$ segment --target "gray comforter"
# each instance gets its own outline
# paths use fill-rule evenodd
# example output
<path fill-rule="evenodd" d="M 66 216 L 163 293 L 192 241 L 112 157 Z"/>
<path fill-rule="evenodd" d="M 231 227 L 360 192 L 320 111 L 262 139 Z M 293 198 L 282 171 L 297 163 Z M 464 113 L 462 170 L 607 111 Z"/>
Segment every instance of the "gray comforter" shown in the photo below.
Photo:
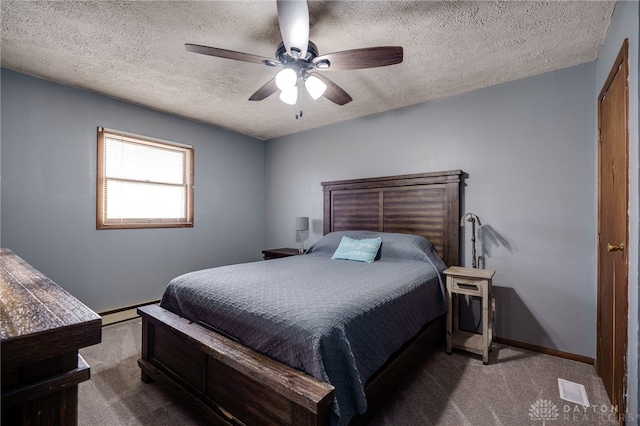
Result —
<path fill-rule="evenodd" d="M 244 344 L 323 381 L 331 383 L 336 389 L 336 400 L 333 405 L 332 424 L 347 424 L 353 415 L 364 412 L 367 408 L 363 385 L 397 350 L 427 323 L 446 311 L 441 273 L 446 266 L 427 239 L 413 235 L 352 231 L 327 234 L 302 256 L 221 267 L 188 273 L 172 280 L 162 298 L 161 306 L 195 322 L 202 322 L 234 337 Z M 372 263 L 330 259 L 344 234 L 356 239 L 382 237 L 379 259 Z"/>

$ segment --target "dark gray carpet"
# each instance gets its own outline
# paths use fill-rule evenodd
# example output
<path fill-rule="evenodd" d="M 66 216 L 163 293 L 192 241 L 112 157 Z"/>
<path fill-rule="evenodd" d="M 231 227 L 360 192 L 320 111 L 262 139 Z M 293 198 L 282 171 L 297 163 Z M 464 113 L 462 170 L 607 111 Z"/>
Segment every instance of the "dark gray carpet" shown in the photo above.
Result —
<path fill-rule="evenodd" d="M 377 410 L 371 425 L 492 425 L 542 425 L 544 419 L 547 426 L 572 425 L 616 425 L 602 381 L 597 377 L 593 366 L 503 345 L 494 345 L 490 365 L 484 366 L 480 358 L 468 353 L 455 351 L 449 356 L 440 347 L 410 374 L 391 399 Z M 141 331 L 139 318 L 103 328 L 102 343 L 80 351 L 91 367 L 91 380 L 81 384 L 79 394 L 79 424 L 93 426 L 134 425 L 205 425 L 202 421 L 156 384 L 142 384 L 137 363 L 140 350 Z M 557 378 L 584 384 L 591 406 L 587 409 L 560 399 Z M 531 408 L 542 408 L 536 412 Z"/>

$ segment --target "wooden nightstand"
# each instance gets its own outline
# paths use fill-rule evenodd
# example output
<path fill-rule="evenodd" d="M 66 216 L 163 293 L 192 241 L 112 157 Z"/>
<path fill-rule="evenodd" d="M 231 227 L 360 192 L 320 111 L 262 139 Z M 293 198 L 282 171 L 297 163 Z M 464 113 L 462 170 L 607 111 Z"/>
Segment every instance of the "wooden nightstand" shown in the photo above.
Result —
<path fill-rule="evenodd" d="M 492 278 L 495 273 L 493 270 L 469 268 L 455 266 L 445 269 L 448 307 L 447 318 L 446 353 L 451 353 L 452 347 L 461 349 L 482 355 L 484 365 L 489 364 L 489 353 L 492 342 L 493 307 L 492 294 Z M 482 334 L 459 330 L 458 294 L 480 297 L 482 301 Z"/>
<path fill-rule="evenodd" d="M 298 249 L 290 248 L 280 248 L 276 249 L 272 249 L 264 250 L 262 252 L 264 260 L 269 260 L 273 259 L 286 257 L 293 256 L 301 254 Z"/>

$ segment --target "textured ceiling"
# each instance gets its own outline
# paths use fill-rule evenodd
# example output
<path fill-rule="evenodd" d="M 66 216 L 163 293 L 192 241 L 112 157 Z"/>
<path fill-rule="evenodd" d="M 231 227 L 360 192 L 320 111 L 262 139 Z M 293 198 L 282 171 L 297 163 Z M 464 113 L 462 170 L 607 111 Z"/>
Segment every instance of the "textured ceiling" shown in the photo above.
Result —
<path fill-rule="evenodd" d="M 185 50 L 184 43 L 202 44 L 272 58 L 280 38 L 275 1 L 14 1 L 2 0 L 2 22 L 1 63 L 3 67 L 260 138 L 268 139 L 384 111 L 390 110 L 595 60 L 606 32 L 615 1 L 505 1 L 447 2 L 425 1 L 309 1 L 310 38 L 318 47 L 320 55 L 350 49 L 398 44 L 404 48 L 404 62 L 390 67 L 331 72 L 328 76 L 352 96 L 353 102 L 340 107 L 324 98 L 314 101 L 307 95 L 295 107 L 282 103 L 275 94 L 261 102 L 248 102 L 249 96 L 278 72 L 277 68 L 190 53 Z M 295 112 L 304 110 L 303 118 L 295 120 Z"/>

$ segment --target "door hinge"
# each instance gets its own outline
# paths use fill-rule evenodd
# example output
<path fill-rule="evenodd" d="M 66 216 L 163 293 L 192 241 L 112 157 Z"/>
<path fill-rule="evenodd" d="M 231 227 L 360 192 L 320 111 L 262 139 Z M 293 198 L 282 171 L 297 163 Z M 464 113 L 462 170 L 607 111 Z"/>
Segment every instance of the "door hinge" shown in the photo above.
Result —
<path fill-rule="evenodd" d="M 598 129 L 598 143 L 602 144 L 602 134 L 601 129 Z"/>
<path fill-rule="evenodd" d="M 597 246 L 599 249 L 600 245 L 600 234 L 598 231 L 597 236 Z"/>

